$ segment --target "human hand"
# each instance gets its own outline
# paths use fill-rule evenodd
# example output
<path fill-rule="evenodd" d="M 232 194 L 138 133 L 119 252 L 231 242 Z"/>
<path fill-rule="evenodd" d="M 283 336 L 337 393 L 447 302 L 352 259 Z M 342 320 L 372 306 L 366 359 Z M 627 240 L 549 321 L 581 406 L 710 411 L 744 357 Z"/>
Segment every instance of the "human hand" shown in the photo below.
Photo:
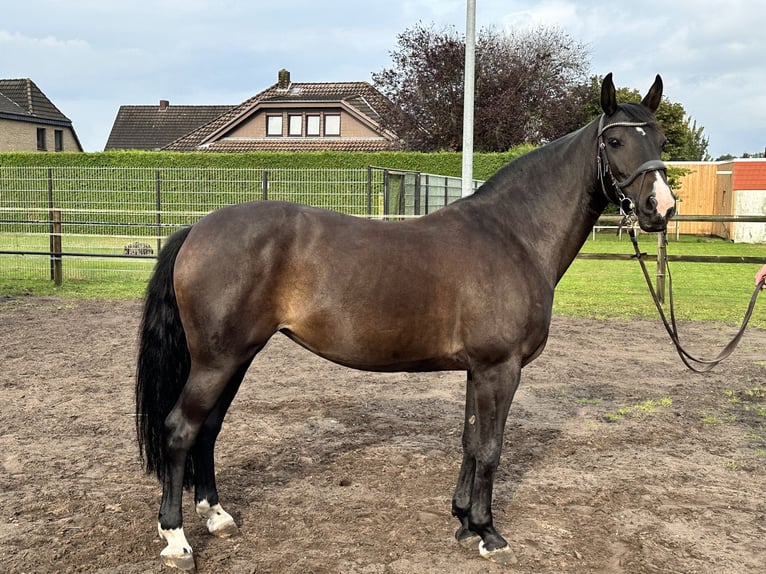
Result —
<path fill-rule="evenodd" d="M 766 265 L 763 265 L 756 274 L 755 277 L 755 284 L 757 285 L 766 278 Z M 765 285 L 761 288 L 766 288 L 766 283 Z"/>

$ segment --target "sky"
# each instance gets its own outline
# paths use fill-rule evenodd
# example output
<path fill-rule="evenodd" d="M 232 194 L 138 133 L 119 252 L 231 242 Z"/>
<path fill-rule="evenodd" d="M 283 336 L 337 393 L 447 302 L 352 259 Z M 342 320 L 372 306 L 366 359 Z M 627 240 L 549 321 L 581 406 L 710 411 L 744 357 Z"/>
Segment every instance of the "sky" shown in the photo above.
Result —
<path fill-rule="evenodd" d="M 64 114 L 71 119 L 85 151 L 102 151 L 120 105 L 153 105 L 166 98 L 173 105 L 237 105 L 276 82 L 278 69 L 287 68 L 294 82 L 371 81 L 371 75 L 391 66 L 390 54 L 397 48 L 397 35 L 416 25 L 451 26 L 463 34 L 466 23 L 466 0 L 270 0 L 30 0 L 16 3 L 0 17 L 0 78 L 31 78 Z M 710 156 L 762 152 L 766 146 L 766 9 L 760 0 L 645 0 L 641 2 L 617 0 L 476 0 L 476 27 L 504 31 L 556 27 L 587 48 L 591 75 L 614 74 L 615 85 L 646 92 L 659 72 L 663 79 L 667 98 L 682 105 L 708 138 Z"/>

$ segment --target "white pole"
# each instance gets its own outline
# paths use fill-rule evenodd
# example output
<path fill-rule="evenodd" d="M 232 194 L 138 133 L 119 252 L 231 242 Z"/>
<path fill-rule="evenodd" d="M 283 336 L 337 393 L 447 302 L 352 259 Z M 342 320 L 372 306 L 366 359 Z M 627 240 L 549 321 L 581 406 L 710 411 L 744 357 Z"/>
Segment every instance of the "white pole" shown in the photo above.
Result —
<path fill-rule="evenodd" d="M 467 9 L 465 43 L 464 95 L 463 126 L 462 167 L 462 185 L 461 196 L 465 197 L 473 193 L 473 140 L 474 116 L 475 68 L 475 20 L 476 0 L 467 0 Z"/>

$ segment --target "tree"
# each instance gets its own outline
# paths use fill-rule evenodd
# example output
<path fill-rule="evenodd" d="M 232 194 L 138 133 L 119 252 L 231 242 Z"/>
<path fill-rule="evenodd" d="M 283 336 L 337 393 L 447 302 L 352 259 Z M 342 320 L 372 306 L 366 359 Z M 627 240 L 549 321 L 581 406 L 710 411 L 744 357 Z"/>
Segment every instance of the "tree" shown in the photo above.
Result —
<path fill-rule="evenodd" d="M 587 80 L 587 54 L 585 48 L 557 29 L 541 28 L 527 32 L 500 33 L 492 29 L 482 29 L 477 36 L 474 146 L 477 151 L 505 151 L 515 145 L 527 143 L 538 144 L 554 139 L 579 127 L 586 117 L 584 105 L 589 96 Z M 426 151 L 442 149 L 460 150 L 462 143 L 463 88 L 465 39 L 452 28 L 438 30 L 419 24 L 397 36 L 398 48 L 391 52 L 392 66 L 372 75 L 374 85 L 395 104 L 392 110 L 382 110 L 382 124 L 399 135 L 407 149 Z"/>
<path fill-rule="evenodd" d="M 689 117 L 680 103 L 673 103 L 664 95 L 662 101 L 655 115 L 666 136 L 668 142 L 663 153 L 664 158 L 669 161 L 706 161 L 710 159 L 708 152 L 709 139 L 704 135 L 704 128 L 697 125 L 696 121 Z M 591 88 L 590 99 L 586 106 L 587 113 L 590 118 L 594 118 L 601 114 L 600 101 L 600 94 L 602 78 L 595 76 L 591 80 Z M 617 89 L 617 99 L 621 102 L 641 102 L 642 96 L 639 90 L 622 87 Z"/>

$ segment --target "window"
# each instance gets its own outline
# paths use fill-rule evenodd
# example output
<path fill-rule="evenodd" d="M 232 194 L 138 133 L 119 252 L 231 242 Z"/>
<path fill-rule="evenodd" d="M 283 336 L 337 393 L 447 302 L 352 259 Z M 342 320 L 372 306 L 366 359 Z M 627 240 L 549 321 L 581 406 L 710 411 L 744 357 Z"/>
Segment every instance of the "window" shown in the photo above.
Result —
<path fill-rule="evenodd" d="M 303 119 L 302 115 L 292 114 L 288 116 L 288 136 L 302 136 L 302 125 Z"/>
<path fill-rule="evenodd" d="M 340 136 L 340 115 L 325 115 L 324 119 L 325 121 L 325 128 L 324 130 L 325 136 Z"/>
<path fill-rule="evenodd" d="M 63 130 L 54 130 L 54 140 L 55 152 L 59 152 L 63 151 Z"/>
<path fill-rule="evenodd" d="M 46 128 L 37 128 L 37 151 L 47 151 L 46 140 Z"/>
<path fill-rule="evenodd" d="M 282 121 L 283 119 L 281 115 L 270 115 L 266 117 L 266 136 L 282 136 Z"/>
<path fill-rule="evenodd" d="M 306 136 L 313 136 L 315 137 L 320 135 L 320 115 L 306 115 Z"/>

